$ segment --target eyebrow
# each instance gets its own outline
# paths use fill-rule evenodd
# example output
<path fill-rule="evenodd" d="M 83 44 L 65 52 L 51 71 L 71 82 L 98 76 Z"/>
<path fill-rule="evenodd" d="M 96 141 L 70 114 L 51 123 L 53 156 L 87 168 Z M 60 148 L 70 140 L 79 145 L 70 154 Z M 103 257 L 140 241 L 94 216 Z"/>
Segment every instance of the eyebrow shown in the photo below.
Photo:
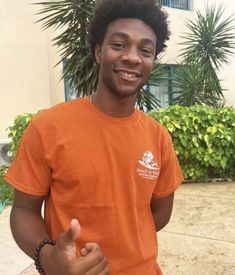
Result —
<path fill-rule="evenodd" d="M 111 34 L 110 37 L 119 36 L 125 39 L 128 39 L 129 37 L 129 35 L 125 33 L 121 32 L 115 32 Z M 148 38 L 145 38 L 141 39 L 141 41 L 142 42 L 146 44 L 152 44 L 155 48 L 155 44 L 153 40 Z"/>

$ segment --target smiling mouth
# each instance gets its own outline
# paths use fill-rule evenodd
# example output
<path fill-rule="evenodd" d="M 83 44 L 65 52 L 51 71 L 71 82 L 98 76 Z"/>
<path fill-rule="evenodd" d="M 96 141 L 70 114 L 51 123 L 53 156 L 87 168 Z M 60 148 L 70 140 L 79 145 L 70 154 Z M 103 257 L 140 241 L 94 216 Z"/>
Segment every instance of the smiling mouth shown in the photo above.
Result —
<path fill-rule="evenodd" d="M 116 71 L 116 73 L 117 73 L 121 76 L 128 79 L 135 79 L 141 76 L 140 75 L 140 74 L 132 72 L 120 71 Z"/>

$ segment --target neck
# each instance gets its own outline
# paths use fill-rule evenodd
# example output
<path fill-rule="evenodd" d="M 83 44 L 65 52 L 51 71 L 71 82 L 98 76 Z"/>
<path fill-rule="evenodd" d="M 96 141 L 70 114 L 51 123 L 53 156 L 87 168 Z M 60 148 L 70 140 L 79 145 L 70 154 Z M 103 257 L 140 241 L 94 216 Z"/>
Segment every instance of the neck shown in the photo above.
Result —
<path fill-rule="evenodd" d="M 101 91 L 97 91 L 97 92 L 91 95 L 91 102 L 102 112 L 113 117 L 127 117 L 131 115 L 134 111 L 134 108 L 136 99 L 136 95 L 135 95 L 128 97 L 120 97 L 114 94 L 108 93 L 110 94 L 105 94 Z"/>

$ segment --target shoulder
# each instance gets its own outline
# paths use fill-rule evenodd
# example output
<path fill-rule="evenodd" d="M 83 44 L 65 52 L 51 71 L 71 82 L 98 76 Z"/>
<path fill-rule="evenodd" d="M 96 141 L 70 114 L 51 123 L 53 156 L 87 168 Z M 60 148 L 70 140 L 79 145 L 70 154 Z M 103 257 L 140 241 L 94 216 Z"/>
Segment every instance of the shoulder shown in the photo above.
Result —
<path fill-rule="evenodd" d="M 167 129 L 158 121 L 146 113 L 142 112 L 143 111 L 138 111 L 139 113 L 139 118 L 141 122 L 144 126 L 146 130 L 150 131 L 153 135 L 157 136 L 158 138 L 161 137 L 164 139 L 170 139 L 171 141 L 171 137 Z"/>
<path fill-rule="evenodd" d="M 38 126 L 47 124 L 52 125 L 63 124 L 63 122 L 69 123 L 69 121 L 71 121 L 74 116 L 78 117 L 79 112 L 82 112 L 84 103 L 86 99 L 87 98 L 78 98 L 80 99 L 75 99 L 67 102 L 63 102 L 56 105 L 47 109 L 41 110 L 38 113 L 33 119 L 32 122 L 36 127 Z"/>
<path fill-rule="evenodd" d="M 43 119 L 47 118 L 48 119 L 52 117 L 53 118 L 58 117 L 58 115 L 69 115 L 75 111 L 75 110 L 79 110 L 83 104 L 85 100 L 85 98 L 78 98 L 80 99 L 76 99 L 69 101 L 60 103 L 54 106 L 47 109 L 41 110 L 39 112 L 37 116 L 35 117 L 38 119 Z"/>
<path fill-rule="evenodd" d="M 85 117 L 84 110 L 85 110 L 84 105 L 85 98 L 76 99 L 71 101 L 60 103 L 50 108 L 39 111 L 37 115 L 31 121 L 27 128 L 28 128 L 36 132 L 43 137 L 50 135 L 54 137 L 54 138 L 59 135 L 62 135 L 68 131 L 79 125 L 81 120 Z"/>

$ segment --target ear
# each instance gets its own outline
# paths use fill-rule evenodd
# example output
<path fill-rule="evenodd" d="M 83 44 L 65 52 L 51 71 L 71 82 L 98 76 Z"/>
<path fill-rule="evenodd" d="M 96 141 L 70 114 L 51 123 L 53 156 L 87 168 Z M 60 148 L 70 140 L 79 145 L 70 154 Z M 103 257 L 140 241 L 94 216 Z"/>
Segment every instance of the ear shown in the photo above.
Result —
<path fill-rule="evenodd" d="M 94 52 L 95 52 L 95 58 L 97 63 L 100 64 L 101 52 L 101 46 L 97 44 L 96 44 Z"/>

